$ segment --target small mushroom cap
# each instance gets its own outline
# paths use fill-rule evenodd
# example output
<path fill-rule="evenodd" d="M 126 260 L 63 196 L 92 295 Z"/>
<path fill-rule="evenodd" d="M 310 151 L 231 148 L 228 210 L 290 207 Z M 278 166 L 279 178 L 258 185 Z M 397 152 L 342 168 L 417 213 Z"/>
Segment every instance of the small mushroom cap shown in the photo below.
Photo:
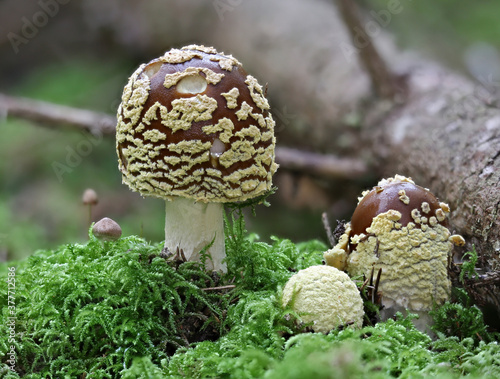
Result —
<path fill-rule="evenodd" d="M 141 66 L 134 72 L 124 90 L 117 117 L 117 151 L 123 180 L 131 189 L 144 195 L 165 198 L 180 196 L 204 202 L 228 202 L 245 200 L 262 194 L 271 188 L 271 179 L 277 168 L 274 158 L 275 141 L 273 121 L 263 89 L 254 77 L 247 74 L 236 59 L 208 47 L 192 45 L 177 49 L 172 49 L 159 58 Z"/>
<path fill-rule="evenodd" d="M 82 200 L 83 204 L 88 205 L 95 205 L 98 203 L 98 199 L 97 194 L 94 189 L 89 188 L 85 190 L 82 196 Z"/>
<path fill-rule="evenodd" d="M 401 215 L 399 222 L 402 226 L 406 226 L 410 222 L 415 222 L 415 215 L 421 215 L 428 219 L 433 216 L 436 217 L 436 211 L 442 212 L 440 202 L 429 190 L 417 185 L 409 178 L 397 175 L 396 177 L 383 180 L 374 188 L 370 191 L 364 193 L 358 204 L 351 218 L 351 235 L 355 235 L 366 234 L 366 230 L 371 224 L 374 217 L 389 210 L 398 211 Z M 442 225 L 446 226 L 445 219 L 438 220 L 436 221 Z"/>
<path fill-rule="evenodd" d="M 95 237 L 102 241 L 114 241 L 120 238 L 122 234 L 122 230 L 118 223 L 113 220 L 109 218 L 105 217 L 93 225 L 92 232 Z"/>
<path fill-rule="evenodd" d="M 317 265 L 300 271 L 292 276 L 284 287 L 282 299 L 283 307 L 293 300 L 293 309 L 301 315 L 302 320 L 307 323 L 313 322 L 313 331 L 326 333 L 342 325 L 352 325 L 357 328 L 361 327 L 364 314 L 362 298 L 357 287 L 347 274 L 331 266 L 323 266 Z"/>

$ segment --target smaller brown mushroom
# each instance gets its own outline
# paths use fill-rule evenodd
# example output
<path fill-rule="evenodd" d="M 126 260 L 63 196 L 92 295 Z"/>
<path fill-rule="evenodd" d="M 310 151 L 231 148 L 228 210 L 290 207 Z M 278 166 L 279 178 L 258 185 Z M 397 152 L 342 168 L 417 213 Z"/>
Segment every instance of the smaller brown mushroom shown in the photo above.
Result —
<path fill-rule="evenodd" d="M 105 242 L 108 241 L 113 241 L 117 240 L 121 237 L 122 233 L 121 226 L 113 220 L 109 218 L 105 217 L 93 225 L 92 232 L 95 237 L 101 241 Z"/>
<path fill-rule="evenodd" d="M 370 276 L 372 271 L 377 272 L 382 270 L 379 286 L 382 296 L 382 318 L 389 318 L 399 311 L 408 309 L 423 316 L 436 304 L 440 305 L 449 299 L 451 285 L 448 274 L 448 266 L 454 244 L 461 245 L 465 242 L 461 236 L 451 234 L 448 229 L 447 215 L 450 211 L 448 205 L 439 201 L 429 190 L 417 185 L 409 178 L 397 175 L 393 178 L 383 179 L 372 190 L 363 192 L 350 222 L 345 225 L 345 231 L 334 248 L 323 253 L 327 264 L 347 271 L 352 276 Z M 429 321 L 422 317 L 422 323 Z"/>

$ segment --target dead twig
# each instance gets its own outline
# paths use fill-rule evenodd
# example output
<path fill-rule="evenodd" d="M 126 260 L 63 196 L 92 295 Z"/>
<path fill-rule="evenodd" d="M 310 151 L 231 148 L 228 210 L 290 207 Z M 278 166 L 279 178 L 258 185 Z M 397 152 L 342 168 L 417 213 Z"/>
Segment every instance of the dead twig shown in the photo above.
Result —
<path fill-rule="evenodd" d="M 339 11 L 353 42 L 353 47 L 359 54 L 360 63 L 369 74 L 373 87 L 378 96 L 383 98 L 395 100 L 398 97 L 403 97 L 406 92 L 405 83 L 403 79 L 398 77 L 391 72 L 388 66 L 381 57 L 376 48 L 371 37 L 364 27 L 357 2 L 354 0 L 338 0 L 333 2 L 338 5 Z"/>
<path fill-rule="evenodd" d="M 236 287 L 235 285 L 227 285 L 223 286 L 213 287 L 201 288 L 202 291 L 214 291 L 223 290 L 232 289 Z"/>
<path fill-rule="evenodd" d="M 342 178 L 349 179 L 360 178 L 368 173 L 368 167 L 362 160 L 351 158 L 343 158 L 331 155 L 324 155 L 290 148 L 280 147 L 276 147 L 276 160 L 282 168 L 299 171 L 310 174 L 330 178 Z"/>
<path fill-rule="evenodd" d="M 115 133 L 116 118 L 110 115 L 93 111 L 60 105 L 42 101 L 19 97 L 8 96 L 0 93 L 0 114 L 25 119 L 51 127 L 57 127 L 68 126 L 91 133 L 95 135 L 110 135 Z"/>
<path fill-rule="evenodd" d="M 0 93 L 0 115 L 11 116 L 29 120 L 51 128 L 67 126 L 77 130 L 82 130 L 97 135 L 115 135 L 116 117 L 107 114 L 30 99 L 5 95 Z M 343 158 L 330 155 L 324 155 L 291 148 L 276 147 L 276 160 L 283 169 L 295 170 L 312 175 L 328 178 L 356 179 L 368 173 L 368 166 L 360 159 Z"/>
<path fill-rule="evenodd" d="M 475 286 L 499 285 L 500 285 L 500 270 L 495 270 L 497 271 L 492 271 L 485 274 L 479 275 L 478 274 L 477 280 L 472 284 Z"/>
<path fill-rule="evenodd" d="M 329 222 L 327 213 L 323 211 L 322 216 L 322 221 L 326 234 L 331 246 L 334 247 L 336 243 L 336 240 L 332 232 L 332 230 Z"/>

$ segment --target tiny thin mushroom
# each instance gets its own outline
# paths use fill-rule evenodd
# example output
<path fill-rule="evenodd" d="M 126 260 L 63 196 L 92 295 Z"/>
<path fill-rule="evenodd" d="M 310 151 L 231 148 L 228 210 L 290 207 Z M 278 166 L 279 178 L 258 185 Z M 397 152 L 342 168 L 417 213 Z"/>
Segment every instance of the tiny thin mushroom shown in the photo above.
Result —
<path fill-rule="evenodd" d="M 84 192 L 82 196 L 82 202 L 84 205 L 88 207 L 88 225 L 90 225 L 92 221 L 92 207 L 98 204 L 98 197 L 96 191 L 91 188 L 87 188 Z"/>
<path fill-rule="evenodd" d="M 85 205 L 94 205 L 98 204 L 98 197 L 96 191 L 90 188 L 87 188 L 84 192 L 82 196 L 82 203 Z"/>

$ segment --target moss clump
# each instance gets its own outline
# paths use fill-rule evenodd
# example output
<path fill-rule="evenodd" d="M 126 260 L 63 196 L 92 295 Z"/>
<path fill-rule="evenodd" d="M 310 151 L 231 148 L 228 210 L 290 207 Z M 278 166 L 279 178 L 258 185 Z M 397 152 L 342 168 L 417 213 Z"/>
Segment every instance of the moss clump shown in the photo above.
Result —
<path fill-rule="evenodd" d="M 458 288 L 454 288 L 454 296 L 457 302 L 448 302 L 430 312 L 435 322 L 431 329 L 437 332 L 449 336 L 454 336 L 461 340 L 468 338 L 474 340 L 476 344 L 480 341 L 490 342 L 500 335 L 498 333 L 488 331 L 487 325 L 485 325 L 482 312 L 477 306 L 472 304 L 469 297 L 464 289 Z"/>
<path fill-rule="evenodd" d="M 316 241 L 296 245 L 290 241 L 276 238 L 269 244 L 246 232 L 240 212 L 235 210 L 228 217 L 226 235 L 228 273 L 223 276 L 207 274 L 200 264 L 191 262 L 168 262 L 161 256 L 161 245 L 151 245 L 136 236 L 102 244 L 91 236 L 87 245 L 64 245 L 55 251 L 40 251 L 16 266 L 16 373 L 9 372 L 6 362 L 10 344 L 5 338 L 0 339 L 1 373 L 4 377 L 140 378 L 252 378 L 417 377 L 496 377 L 500 376 L 500 347 L 497 342 L 475 341 L 471 338 L 448 337 L 441 333 L 435 342 L 414 328 L 410 317 L 401 317 L 358 330 L 334 330 L 328 334 L 304 333 L 307 329 L 292 310 L 281 306 L 281 289 L 294 272 L 320 263 L 325 246 Z M 0 333 L 8 335 L 7 281 L 2 279 L 0 290 L 2 313 Z"/>
<path fill-rule="evenodd" d="M 16 371 L 26 377 L 65 376 L 76 377 L 85 374 L 94 377 L 117 377 L 125 368 L 133 366 L 134 358 L 147 356 L 155 366 L 174 355 L 179 348 L 191 349 L 193 343 L 216 340 L 230 332 L 237 333 L 237 326 L 244 318 L 251 318 L 253 324 L 258 324 L 261 332 L 255 346 L 265 337 L 277 339 L 274 334 L 283 328 L 276 320 L 285 324 L 281 310 L 273 316 L 269 314 L 278 310 L 271 297 L 296 269 L 318 262 L 323 244 L 313 242 L 302 248 L 309 250 L 311 258 L 289 241 L 276 239 L 272 245 L 256 241 L 256 236 L 248 236 L 244 228 L 243 219 L 232 214 L 233 226 L 229 227 L 227 252 L 231 269 L 224 277 L 205 272 L 204 267 L 196 262 L 169 262 L 160 256 L 162 245 L 151 245 L 134 236 L 103 244 L 90 234 L 90 241 L 84 245 L 74 244 L 61 246 L 57 251 L 39 251 L 16 267 L 16 318 L 15 331 Z M 8 315 L 6 281 L 2 280 L 1 290 L 2 320 L 0 331 L 4 337 L 8 335 L 7 319 Z M 4 358 L 11 347 L 8 340 L 0 341 L 0 352 Z M 236 287 L 232 290 L 216 288 L 230 285 Z"/>
<path fill-rule="evenodd" d="M 20 374 L 37 373 L 41 375 L 80 375 L 85 372 L 104 377 L 115 374 L 131 363 L 133 357 L 147 355 L 157 362 L 174 352 L 179 346 L 189 346 L 191 340 L 218 339 L 223 327 L 220 321 L 225 300 L 210 292 L 202 292 L 200 288 L 214 285 L 214 280 L 193 263 L 184 263 L 177 267 L 167 264 L 165 260 L 157 256 L 160 247 L 147 245 L 143 240 L 133 237 L 124 238 L 117 242 L 103 244 L 92 237 L 86 245 L 66 245 L 55 251 L 39 251 L 18 267 L 16 277 L 16 347 L 17 357 L 16 368 Z M 3 343 L 0 348 L 4 352 L 8 345 Z M 184 325 L 191 325 L 184 330 L 178 331 Z M 3 306 L 3 316 L 8 317 Z"/>
<path fill-rule="evenodd" d="M 452 293 L 452 300 L 439 307 L 435 305 L 434 309 L 430 313 L 436 323 L 431 327 L 435 332 L 450 336 L 456 337 L 460 340 L 469 339 L 475 341 L 476 345 L 481 341 L 488 342 L 498 340 L 500 336 L 498 332 L 498 325 L 492 325 L 497 331 L 491 331 L 485 323 L 482 311 L 477 306 L 473 304 L 467 292 L 464 288 L 454 287 Z M 465 253 L 463 257 L 469 259 L 463 261 L 458 277 L 461 284 L 467 288 L 474 279 L 478 277 L 476 270 L 476 265 L 478 261 L 478 256 L 474 246 L 472 251 Z"/>

